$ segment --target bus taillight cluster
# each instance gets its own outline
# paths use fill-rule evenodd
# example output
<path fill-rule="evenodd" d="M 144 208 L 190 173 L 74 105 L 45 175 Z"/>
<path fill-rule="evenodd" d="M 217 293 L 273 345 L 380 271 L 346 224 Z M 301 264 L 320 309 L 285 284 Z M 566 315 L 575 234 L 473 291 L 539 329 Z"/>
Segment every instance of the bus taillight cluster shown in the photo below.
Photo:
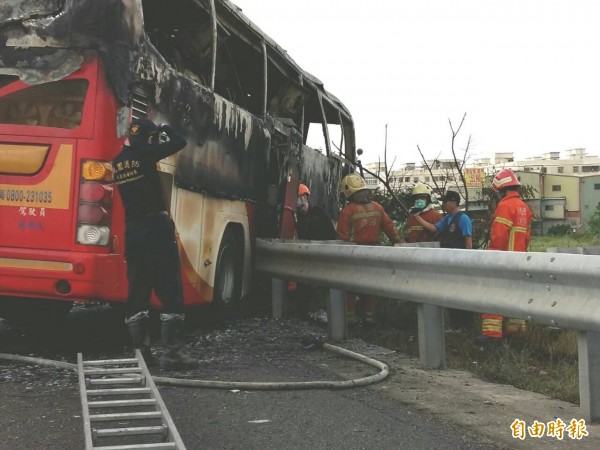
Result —
<path fill-rule="evenodd" d="M 108 245 L 110 236 L 110 222 L 113 196 L 111 163 L 107 161 L 89 160 L 83 160 L 81 169 L 78 210 L 77 242 L 86 245 Z"/>

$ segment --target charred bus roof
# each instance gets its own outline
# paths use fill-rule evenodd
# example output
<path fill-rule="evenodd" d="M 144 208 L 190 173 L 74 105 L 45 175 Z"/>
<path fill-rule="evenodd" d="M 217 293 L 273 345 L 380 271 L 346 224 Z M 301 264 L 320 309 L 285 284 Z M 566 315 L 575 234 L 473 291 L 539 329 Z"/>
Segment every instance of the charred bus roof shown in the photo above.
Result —
<path fill-rule="evenodd" d="M 96 49 L 109 58 L 104 58 L 112 84 L 122 101 L 127 101 L 123 80 L 127 86 L 134 78 L 131 72 L 137 53 L 152 46 L 149 36 L 144 32 L 143 13 L 146 8 L 172 9 L 174 5 L 160 0 L 104 0 L 100 2 L 93 0 L 5 0 L 0 10 L 0 73 L 19 76 L 25 82 L 33 84 L 60 79 L 77 69 L 82 61 L 81 54 L 74 49 Z M 215 0 L 216 12 L 220 29 L 236 34 L 250 44 L 259 48 L 265 43 L 269 60 L 279 68 L 318 90 L 350 120 L 351 116 L 346 107 L 334 96 L 325 90 L 323 83 L 317 78 L 305 71 L 271 38 L 243 14 L 242 10 L 229 0 Z M 197 0 L 191 3 L 210 11 L 210 0 Z M 180 17 L 180 21 L 185 21 L 185 17 Z"/>

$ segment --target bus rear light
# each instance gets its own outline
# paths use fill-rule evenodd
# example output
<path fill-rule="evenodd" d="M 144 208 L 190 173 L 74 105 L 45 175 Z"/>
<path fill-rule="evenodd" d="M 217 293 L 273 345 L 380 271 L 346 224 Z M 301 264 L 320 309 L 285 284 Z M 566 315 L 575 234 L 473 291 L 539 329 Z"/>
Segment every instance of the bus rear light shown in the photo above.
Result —
<path fill-rule="evenodd" d="M 94 245 L 105 246 L 109 244 L 110 231 L 109 227 L 105 226 L 85 225 L 79 225 L 77 229 L 77 243 L 85 245 Z"/>
<path fill-rule="evenodd" d="M 112 200 L 112 192 L 113 190 L 111 186 L 98 183 L 87 182 L 83 182 L 80 186 L 80 201 L 87 202 L 95 202 L 109 204 Z"/>
<path fill-rule="evenodd" d="M 111 161 L 91 160 L 82 160 L 79 191 L 78 218 L 78 224 L 76 235 L 77 243 L 84 245 L 108 246 L 110 240 L 110 225 L 113 196 L 113 188 L 110 184 L 113 178 Z"/>
<path fill-rule="evenodd" d="M 92 160 L 84 160 L 82 166 L 81 174 L 81 178 L 85 180 L 104 181 L 112 181 L 113 177 L 111 162 Z"/>
<path fill-rule="evenodd" d="M 106 209 L 98 204 L 91 204 L 83 203 L 79 204 L 78 217 L 78 222 L 85 224 L 99 224 L 104 222 L 108 219 L 109 215 Z"/>

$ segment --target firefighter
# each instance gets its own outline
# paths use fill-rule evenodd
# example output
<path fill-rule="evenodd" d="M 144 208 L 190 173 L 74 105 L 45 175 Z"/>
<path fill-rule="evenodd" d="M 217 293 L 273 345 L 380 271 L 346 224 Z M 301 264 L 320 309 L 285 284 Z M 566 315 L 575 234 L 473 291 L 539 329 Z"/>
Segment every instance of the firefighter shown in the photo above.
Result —
<path fill-rule="evenodd" d="M 379 231 L 383 231 L 394 244 L 402 242 L 393 222 L 380 204 L 370 199 L 370 191 L 362 177 L 353 173 L 343 178 L 340 183 L 340 191 L 345 195 L 349 202 L 342 210 L 339 217 L 337 227 L 337 234 L 340 239 L 363 245 L 380 245 Z"/>
<path fill-rule="evenodd" d="M 349 202 L 342 210 L 338 219 L 337 228 L 337 234 L 340 239 L 362 245 L 380 245 L 380 231 L 384 232 L 393 243 L 398 243 L 402 242 L 393 222 L 380 204 L 370 200 L 370 191 L 362 177 L 355 173 L 345 176 L 340 183 L 340 191 L 345 195 Z M 356 314 L 361 324 L 365 324 L 367 316 L 367 300 L 362 296 L 357 296 L 356 309 Z"/>
<path fill-rule="evenodd" d="M 324 209 L 316 205 L 310 205 L 310 190 L 306 185 L 301 183 L 298 188 L 298 193 L 296 211 L 296 231 L 298 239 L 315 240 L 336 240 L 336 235 L 335 229 L 331 220 Z M 297 310 L 298 315 L 303 318 L 308 317 L 311 307 L 311 299 L 321 296 L 319 289 L 304 283 L 288 282 L 288 291 L 293 292 L 296 300 Z"/>
<path fill-rule="evenodd" d="M 310 205 L 310 189 L 304 184 L 299 184 L 298 191 L 298 195 L 296 211 L 296 231 L 299 239 L 316 240 L 335 240 L 336 236 L 335 229 L 331 220 L 323 208 L 316 205 Z"/>
<path fill-rule="evenodd" d="M 511 251 L 526 252 L 529 244 L 532 213 L 530 209 L 520 197 L 518 190 L 521 185 L 513 171 L 509 169 L 502 169 L 494 176 L 491 187 L 500 196 L 492 221 L 488 250 Z M 503 317 L 498 315 L 482 314 L 482 335 L 476 338 L 477 343 L 483 343 L 503 338 Z M 509 336 L 519 335 L 524 333 L 526 325 L 525 321 L 521 319 L 513 319 L 509 318 L 506 322 L 506 328 L 504 335 Z"/>
<path fill-rule="evenodd" d="M 187 142 L 181 134 L 168 125 L 156 125 L 148 118 L 133 119 L 129 129 L 129 141 L 113 161 L 114 176 L 125 210 L 125 253 L 129 286 L 125 319 L 134 347 L 140 349 L 147 363 L 154 365 L 155 361 L 151 352 L 149 332 L 149 313 L 152 290 L 162 304 L 161 321 L 161 333 L 165 349 L 160 359 L 160 366 L 165 369 L 194 367 L 197 362 L 182 354 L 184 316 L 183 295 L 179 254 L 175 234 L 174 224 L 168 213 L 156 167 L 158 161 L 183 149 Z M 164 132 L 169 138 L 168 142 L 158 143 L 159 132 Z"/>
<path fill-rule="evenodd" d="M 407 221 L 408 232 L 404 238 L 407 243 L 426 242 L 437 241 L 436 233 L 428 230 L 418 221 L 414 215 L 418 213 L 421 218 L 430 223 L 434 224 L 438 222 L 442 219 L 442 215 L 435 209 L 432 203 L 431 188 L 423 183 L 418 183 L 413 188 L 411 198 L 413 206 L 410 210 L 410 215 Z"/>

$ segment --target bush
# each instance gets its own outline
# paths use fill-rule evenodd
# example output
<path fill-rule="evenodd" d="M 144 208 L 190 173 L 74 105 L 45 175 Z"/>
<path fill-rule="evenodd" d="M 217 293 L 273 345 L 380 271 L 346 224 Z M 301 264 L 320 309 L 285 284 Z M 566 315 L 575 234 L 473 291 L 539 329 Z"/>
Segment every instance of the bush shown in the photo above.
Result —
<path fill-rule="evenodd" d="M 571 232 L 571 226 L 567 224 L 558 224 L 560 225 L 555 225 L 549 228 L 548 233 L 548 235 L 553 236 L 563 236 Z"/>
<path fill-rule="evenodd" d="M 594 214 L 590 219 L 588 223 L 589 232 L 593 234 L 595 236 L 599 236 L 600 234 L 600 203 L 598 203 L 595 210 Z"/>

